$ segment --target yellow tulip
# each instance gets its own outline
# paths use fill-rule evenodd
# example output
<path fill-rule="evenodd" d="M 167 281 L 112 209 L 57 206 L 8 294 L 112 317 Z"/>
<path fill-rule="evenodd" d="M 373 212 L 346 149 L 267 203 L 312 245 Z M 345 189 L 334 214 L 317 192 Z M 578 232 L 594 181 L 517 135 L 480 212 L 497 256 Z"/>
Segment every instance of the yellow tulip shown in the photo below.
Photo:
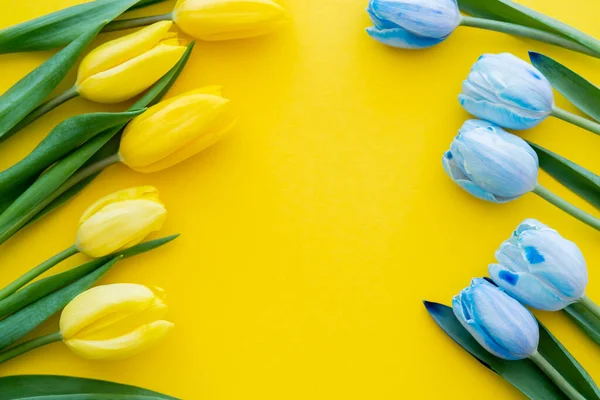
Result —
<path fill-rule="evenodd" d="M 65 344 L 76 354 L 84 358 L 106 360 L 127 358 L 138 353 L 155 344 L 166 336 L 174 327 L 173 323 L 162 319 L 168 310 L 164 300 L 164 293 L 159 289 L 152 290 L 145 286 L 136 284 L 112 284 L 92 288 L 75 297 L 63 310 L 60 320 L 60 333 Z"/>
<path fill-rule="evenodd" d="M 270 0 L 179 0 L 176 4 L 173 14 L 173 21 L 186 33 L 193 37 L 204 40 L 214 41 L 247 38 L 269 33 L 281 26 L 285 18 L 285 10 L 278 4 Z"/>
<path fill-rule="evenodd" d="M 232 112 L 229 100 L 221 96 L 221 89 L 217 87 L 208 87 L 191 91 L 159 103 L 134 119 L 126 128 L 122 136 L 119 153 L 121 161 L 133 169 L 140 172 L 152 172 L 164 169 L 176 164 L 200 152 L 218 141 L 234 126 L 236 119 Z"/>
<path fill-rule="evenodd" d="M 186 50 L 185 46 L 180 43 L 176 33 L 168 32 L 173 23 L 169 21 L 161 21 L 149 26 L 129 35 L 108 42 L 96 48 L 85 57 L 79 68 L 76 86 L 78 93 L 83 97 L 99 103 L 118 103 L 129 99 L 141 93 L 157 81 L 177 63 Z"/>
<path fill-rule="evenodd" d="M 157 189 L 149 186 L 144 186 L 118 191 L 99 200 L 86 210 L 80 220 L 77 235 L 76 246 L 78 250 L 92 257 L 100 257 L 138 244 L 149 234 L 160 229 L 166 220 L 166 209 L 159 199 Z"/>

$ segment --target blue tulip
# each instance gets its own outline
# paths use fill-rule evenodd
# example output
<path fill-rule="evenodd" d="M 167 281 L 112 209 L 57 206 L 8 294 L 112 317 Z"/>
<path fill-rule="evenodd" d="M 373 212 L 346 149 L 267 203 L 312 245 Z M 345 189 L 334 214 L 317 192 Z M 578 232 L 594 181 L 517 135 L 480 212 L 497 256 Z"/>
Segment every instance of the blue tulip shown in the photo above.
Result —
<path fill-rule="evenodd" d="M 380 42 L 390 46 L 409 49 L 417 49 L 431 47 L 443 41 L 456 29 L 460 22 L 460 14 L 456 0 L 370 0 L 367 10 L 375 27 L 367 27 L 367 33 L 372 37 Z"/>
<path fill-rule="evenodd" d="M 527 219 L 519 225 L 511 238 L 503 242 L 496 254 L 496 258 L 499 264 L 493 264 L 489 266 L 489 274 L 496 284 L 502 288 L 510 295 L 524 304 L 541 310 L 552 311 L 560 310 L 573 303 L 580 301 L 584 296 L 588 280 L 588 276 L 585 259 L 575 243 L 565 239 L 556 231 L 533 219 Z"/>
<path fill-rule="evenodd" d="M 530 312 L 517 301 L 509 296 L 500 289 L 483 279 L 473 279 L 470 286 L 464 289 L 452 299 L 452 307 L 455 315 L 466 330 L 476 339 L 478 343 L 495 356 L 508 360 L 518 360 L 527 358 L 536 353 L 539 341 L 539 328 L 536 320 Z"/>
<path fill-rule="evenodd" d="M 460 104 L 470 113 L 478 117 L 495 123 L 505 128 L 516 129 L 526 129 L 534 127 L 542 121 L 552 112 L 554 101 L 552 88 L 548 80 L 533 66 L 509 53 L 501 54 L 483 54 L 473 66 L 467 78 L 462 84 L 462 92 L 459 96 Z"/>
<path fill-rule="evenodd" d="M 446 172 L 457 184 L 473 195 L 481 199 L 497 203 L 504 203 L 517 198 L 531 191 L 536 187 L 538 174 L 538 158 L 534 150 L 522 139 L 505 131 L 497 125 L 479 120 L 468 120 L 461 127 L 449 150 L 443 155 L 443 165 Z"/>

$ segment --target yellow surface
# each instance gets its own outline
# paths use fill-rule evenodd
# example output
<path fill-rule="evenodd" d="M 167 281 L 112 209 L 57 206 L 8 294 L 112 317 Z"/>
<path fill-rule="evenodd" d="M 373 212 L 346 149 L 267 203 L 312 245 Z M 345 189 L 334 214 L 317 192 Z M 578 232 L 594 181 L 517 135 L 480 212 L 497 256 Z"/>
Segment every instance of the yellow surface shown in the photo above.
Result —
<path fill-rule="evenodd" d="M 49 373 L 86 376 L 140 385 L 187 399 L 521 399 L 516 391 L 461 350 L 436 327 L 421 304 L 422 298 L 446 303 L 474 276 L 483 275 L 496 247 L 524 217 L 537 217 L 580 245 L 590 267 L 589 296 L 600 301 L 600 235 L 532 194 L 507 205 L 488 204 L 470 197 L 444 175 L 440 158 L 466 116 L 456 98 L 468 69 L 481 53 L 510 51 L 524 58 L 529 47 L 550 55 L 600 83 L 599 60 L 503 35 L 462 28 L 443 44 L 428 51 L 402 51 L 385 47 L 367 37 L 366 0 L 281 0 L 292 16 L 292 23 L 273 36 L 227 43 L 198 43 L 189 64 L 168 96 L 206 85 L 220 84 L 239 109 L 240 122 L 230 139 L 179 166 L 150 176 L 133 172 L 122 166 L 112 167 L 65 208 L 13 238 L 0 250 L 0 282 L 5 283 L 73 242 L 79 215 L 96 199 L 118 189 L 136 185 L 156 185 L 170 213 L 161 234 L 181 232 L 183 236 L 169 246 L 118 265 L 102 282 L 131 282 L 164 287 L 176 330 L 166 342 L 136 358 L 117 362 L 82 361 L 57 343 L 0 367 L 0 374 Z M 594 170 L 600 172 L 600 138 L 555 119 L 523 135 Z M 7 167 L 31 150 L 52 127 L 69 115 L 90 110 L 120 110 L 126 106 L 99 106 L 77 98 L 0 146 L 0 168 Z M 522 0 L 526 4 L 600 37 L 597 0 L 546 1 Z M 537 313 L 599 382 L 600 350 L 562 315 Z M 1 0 L 0 26 L 8 26 L 79 2 L 75 0 Z M 0 55 L 0 90 L 7 88 L 51 53 Z M 542 175 L 541 181 L 588 210 L 592 210 Z M 55 318 L 39 332 L 57 328 Z"/>

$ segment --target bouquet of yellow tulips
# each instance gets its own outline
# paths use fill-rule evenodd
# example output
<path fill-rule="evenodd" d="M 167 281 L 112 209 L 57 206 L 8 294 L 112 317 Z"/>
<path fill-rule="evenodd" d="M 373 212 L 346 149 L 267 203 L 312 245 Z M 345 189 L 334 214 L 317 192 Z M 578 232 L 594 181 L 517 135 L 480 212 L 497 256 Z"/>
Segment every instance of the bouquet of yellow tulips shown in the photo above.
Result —
<path fill-rule="evenodd" d="M 0 53 L 62 49 L 0 96 L 0 143 L 65 102 L 79 96 L 96 103 L 121 103 L 138 97 L 129 108 L 120 112 L 99 112 L 73 116 L 55 126 L 30 154 L 0 173 L 0 245 L 28 225 L 63 205 L 110 165 L 121 162 L 137 172 L 150 173 L 168 168 L 200 152 L 222 139 L 236 124 L 236 114 L 219 86 L 207 86 L 161 100 L 185 67 L 195 44 L 180 37 L 175 28 L 196 39 L 214 41 L 248 38 L 272 32 L 285 21 L 285 10 L 272 0 L 179 0 L 169 14 L 114 20 L 127 11 L 157 3 L 163 0 L 102 0 L 81 4 L 0 31 Z M 173 240 L 177 235 L 141 243 L 148 235 L 161 229 L 166 217 L 166 209 L 153 186 L 144 186 L 122 190 L 102 198 L 87 209 L 81 217 L 73 245 L 60 252 L 0 289 L 0 364 L 42 346 L 61 341 L 77 355 L 90 359 L 116 359 L 131 356 L 158 342 L 172 330 L 174 324 L 164 319 L 167 310 L 162 289 L 127 283 L 91 287 L 121 259 L 153 249 Z M 1 379 L 2 391 L 12 398 L 70 395 L 92 396 L 110 393 L 125 399 L 141 398 L 174 399 L 165 395 L 125 385 L 66 377 L 21 376 Z M 141 28 L 101 45 L 86 54 L 77 68 L 77 77 L 69 89 L 55 97 L 49 97 L 98 34 L 133 28 Z M 26 335 L 64 307 L 56 333 L 22 342 Z M 38 279 L 56 265 L 80 252 L 94 260 L 65 272 Z"/>

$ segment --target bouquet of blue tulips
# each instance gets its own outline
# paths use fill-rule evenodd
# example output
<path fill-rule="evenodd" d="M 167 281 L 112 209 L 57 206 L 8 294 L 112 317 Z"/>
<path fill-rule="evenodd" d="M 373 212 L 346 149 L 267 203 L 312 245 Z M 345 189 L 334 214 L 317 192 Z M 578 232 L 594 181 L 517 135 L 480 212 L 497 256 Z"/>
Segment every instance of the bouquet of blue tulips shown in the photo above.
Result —
<path fill-rule="evenodd" d="M 600 399 L 600 390 L 583 368 L 568 352 L 535 318 L 523 305 L 546 311 L 564 311 L 600 345 L 600 307 L 585 295 L 588 278 L 585 259 L 576 244 L 564 238 L 556 231 L 534 219 L 527 219 L 520 224 L 509 239 L 502 243 L 495 255 L 497 262 L 488 266 L 488 271 L 491 279 L 475 279 L 453 299 L 451 309 L 438 303 L 424 302 L 427 308 L 436 321 L 455 341 L 490 368 L 501 375 L 531 399 L 561 398 L 561 393 L 572 399 Z M 539 378 L 542 371 L 546 376 Z M 514 379 L 517 373 L 521 379 Z"/>

